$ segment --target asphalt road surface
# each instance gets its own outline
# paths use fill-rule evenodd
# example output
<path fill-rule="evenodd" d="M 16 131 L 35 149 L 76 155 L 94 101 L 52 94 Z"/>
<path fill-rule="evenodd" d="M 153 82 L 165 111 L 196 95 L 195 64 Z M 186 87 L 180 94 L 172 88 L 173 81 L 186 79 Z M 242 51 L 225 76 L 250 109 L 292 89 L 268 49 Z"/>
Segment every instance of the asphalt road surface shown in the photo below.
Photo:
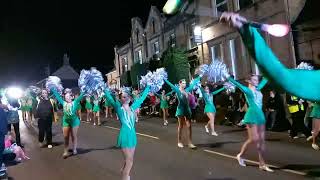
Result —
<path fill-rule="evenodd" d="M 160 118 L 153 118 L 143 117 L 141 121 L 137 124 L 138 140 L 131 177 L 132 180 L 237 180 L 245 179 L 274 180 L 316 179 L 320 176 L 320 152 L 313 150 L 310 143 L 306 143 L 304 139 L 290 140 L 285 133 L 267 133 L 267 142 L 266 162 L 276 169 L 274 173 L 265 172 L 258 169 L 257 154 L 254 150 L 249 150 L 244 157 L 248 160 L 248 167 L 240 167 L 235 159 L 234 159 L 246 137 L 246 130 L 234 127 L 217 126 L 218 137 L 207 135 L 204 130 L 204 124 L 193 124 L 193 141 L 198 147 L 195 151 L 187 148 L 178 149 L 176 139 L 176 123 L 172 118 L 168 127 L 163 126 Z M 20 180 L 111 180 L 121 179 L 120 170 L 123 164 L 123 158 L 120 150 L 115 147 L 119 126 L 119 122 L 113 119 L 108 119 L 101 127 L 86 123 L 82 123 L 79 130 L 78 155 L 72 156 L 67 159 L 62 159 L 63 145 L 63 138 L 60 124 L 55 124 L 53 129 L 55 145 L 53 149 L 38 148 L 37 133 L 35 129 L 28 127 L 22 122 L 20 126 L 22 139 L 25 149 L 31 160 L 15 165 L 8 166 L 9 179 Z"/>

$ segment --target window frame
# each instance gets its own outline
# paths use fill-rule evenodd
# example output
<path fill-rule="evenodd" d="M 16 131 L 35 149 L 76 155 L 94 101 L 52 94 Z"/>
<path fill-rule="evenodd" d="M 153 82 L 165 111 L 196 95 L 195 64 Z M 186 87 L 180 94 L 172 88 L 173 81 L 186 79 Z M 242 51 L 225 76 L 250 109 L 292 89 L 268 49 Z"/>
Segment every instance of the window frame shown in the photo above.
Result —
<path fill-rule="evenodd" d="M 156 55 L 160 53 L 160 48 L 159 41 L 155 41 L 153 44 L 153 55 Z"/>
<path fill-rule="evenodd" d="M 218 10 L 219 7 L 224 5 L 225 3 L 227 6 L 227 10 L 225 11 L 229 11 L 228 2 L 228 0 L 224 0 L 218 4 L 217 5 L 217 0 L 211 0 L 213 1 L 212 5 L 213 3 L 214 11 L 214 16 L 218 17 L 220 14 Z"/>

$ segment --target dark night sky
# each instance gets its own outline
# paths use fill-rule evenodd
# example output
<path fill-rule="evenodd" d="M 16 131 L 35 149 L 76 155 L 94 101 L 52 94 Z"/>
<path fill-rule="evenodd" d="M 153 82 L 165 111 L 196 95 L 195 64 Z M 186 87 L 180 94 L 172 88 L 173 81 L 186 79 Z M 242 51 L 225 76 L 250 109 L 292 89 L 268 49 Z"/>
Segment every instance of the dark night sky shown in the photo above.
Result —
<path fill-rule="evenodd" d="M 131 17 L 137 16 L 146 21 L 151 5 L 156 5 L 160 10 L 167 0 L 127 0 L 105 1 L 89 0 L 91 1 L 67 0 L 56 0 L 52 1 L 36 0 L 31 1 L 21 0 L 7 0 L 0 2 L 0 86 L 16 83 L 20 84 L 24 84 L 34 80 L 39 80 L 44 77 L 44 67 L 49 63 L 52 72 L 62 65 L 62 56 L 66 51 L 70 56 L 70 60 L 73 67 L 78 71 L 84 68 L 95 66 L 104 73 L 113 68 L 113 63 L 114 53 L 113 49 L 116 44 L 125 44 L 129 39 L 131 28 Z"/>

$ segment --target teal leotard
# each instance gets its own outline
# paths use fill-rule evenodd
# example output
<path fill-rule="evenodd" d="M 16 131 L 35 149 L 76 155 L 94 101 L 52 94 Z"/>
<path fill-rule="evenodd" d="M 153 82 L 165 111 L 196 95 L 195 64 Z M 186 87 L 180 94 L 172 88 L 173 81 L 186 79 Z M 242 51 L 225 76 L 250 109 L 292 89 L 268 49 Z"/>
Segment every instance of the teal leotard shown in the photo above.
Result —
<path fill-rule="evenodd" d="M 111 94 L 110 90 L 105 90 L 105 96 L 106 98 L 111 104 L 114 108 L 117 114 L 121 124 L 120 132 L 119 133 L 117 142 L 117 146 L 121 148 L 135 148 L 137 144 L 137 140 L 135 128 L 135 110 L 138 109 L 146 98 L 150 90 L 150 86 L 147 86 L 144 90 L 140 98 L 135 99 L 133 103 L 130 107 L 131 108 L 131 112 L 129 112 L 123 108 L 123 107 L 119 101 L 114 99 Z"/>
<path fill-rule="evenodd" d="M 211 94 L 206 93 L 202 87 L 200 89 L 204 99 L 205 103 L 205 107 L 204 112 L 207 113 L 215 113 L 216 111 L 215 104 L 214 106 L 213 100 L 213 96 L 219 93 L 224 90 L 226 89 L 224 87 L 219 89 L 215 91 L 210 93 Z"/>
<path fill-rule="evenodd" d="M 76 127 L 80 125 L 80 120 L 78 116 L 77 115 L 77 111 L 79 105 L 80 107 L 80 102 L 83 97 L 83 93 L 80 94 L 73 102 L 69 103 L 65 102 L 62 98 L 60 94 L 54 89 L 51 89 L 51 91 L 57 100 L 63 107 L 63 117 L 62 126 L 65 127 Z"/>
<path fill-rule="evenodd" d="M 316 102 L 316 104 L 315 102 L 312 110 L 310 114 L 310 117 L 313 117 L 314 120 L 320 120 L 320 102 Z"/>
<path fill-rule="evenodd" d="M 244 124 L 248 124 L 261 125 L 265 124 L 265 116 L 262 110 L 262 100 L 263 96 L 261 92 L 261 90 L 267 83 L 267 79 L 263 78 L 263 79 L 260 83 L 256 89 L 256 91 L 253 91 L 249 88 L 241 84 L 232 78 L 230 77 L 227 79 L 236 86 L 244 93 L 248 107 L 248 108 L 243 120 Z"/>
<path fill-rule="evenodd" d="M 187 93 L 191 91 L 196 84 L 199 83 L 199 82 L 201 78 L 199 75 L 189 86 L 189 87 L 185 89 L 185 93 L 181 92 L 179 88 L 174 85 L 167 80 L 165 78 L 165 82 L 172 88 L 172 90 L 177 93 L 176 94 L 178 99 L 178 104 L 175 116 L 179 117 L 181 116 L 190 117 L 191 115 L 191 110 L 189 104 L 188 98 L 188 94 Z"/>
<path fill-rule="evenodd" d="M 93 100 L 93 104 L 94 104 L 93 108 L 93 112 L 98 113 L 96 112 L 100 112 L 100 101 L 101 99 L 100 98 L 98 99 Z"/>
<path fill-rule="evenodd" d="M 160 97 L 160 107 L 161 109 L 165 109 L 169 108 L 168 99 L 167 101 L 167 96 L 171 95 L 173 92 L 173 91 L 170 92 L 164 95 L 155 93 L 155 94 L 159 99 Z"/>
<path fill-rule="evenodd" d="M 104 105 L 106 107 L 112 107 L 112 106 L 106 98 Z"/>
<path fill-rule="evenodd" d="M 92 110 L 93 106 L 92 108 L 91 99 L 90 97 L 86 97 L 85 109 L 86 108 L 88 110 Z"/>

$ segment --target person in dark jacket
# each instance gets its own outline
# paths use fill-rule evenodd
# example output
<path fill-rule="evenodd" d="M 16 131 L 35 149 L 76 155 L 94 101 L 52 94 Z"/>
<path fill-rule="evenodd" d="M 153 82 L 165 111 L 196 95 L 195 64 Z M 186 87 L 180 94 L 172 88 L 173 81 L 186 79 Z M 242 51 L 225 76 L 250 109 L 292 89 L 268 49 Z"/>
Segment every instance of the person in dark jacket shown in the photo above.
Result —
<path fill-rule="evenodd" d="M 14 98 L 9 98 L 8 101 L 8 108 L 9 110 L 7 116 L 7 122 L 8 120 L 7 129 L 8 127 L 7 132 L 10 132 L 13 125 L 16 138 L 16 141 L 17 145 L 23 148 L 23 147 L 21 143 L 20 133 L 19 120 L 20 122 L 18 111 L 20 109 L 20 105 L 18 100 Z"/>
<path fill-rule="evenodd" d="M 49 99 L 47 90 L 43 89 L 41 93 L 40 100 L 36 109 L 36 114 L 35 114 L 38 119 L 39 136 L 38 138 L 39 142 L 39 146 L 42 147 L 44 146 L 44 137 L 46 137 L 47 146 L 48 148 L 52 148 L 52 123 L 54 119 L 54 108 L 53 103 L 51 99 Z"/>
<path fill-rule="evenodd" d="M 5 148 L 4 139 L 5 141 L 5 136 L 7 133 L 7 124 L 8 126 L 7 118 L 7 114 L 6 110 L 8 110 L 8 107 L 2 103 L 2 95 L 0 95 L 0 177 L 5 176 L 6 174 L 6 168 L 4 164 L 4 158 L 3 153 Z"/>
<path fill-rule="evenodd" d="M 270 130 L 274 130 L 274 128 L 278 111 L 279 107 L 279 102 L 277 101 L 275 91 L 271 91 L 270 90 L 269 95 L 266 105 L 266 114 L 265 112 L 267 123 L 267 129 Z"/>

